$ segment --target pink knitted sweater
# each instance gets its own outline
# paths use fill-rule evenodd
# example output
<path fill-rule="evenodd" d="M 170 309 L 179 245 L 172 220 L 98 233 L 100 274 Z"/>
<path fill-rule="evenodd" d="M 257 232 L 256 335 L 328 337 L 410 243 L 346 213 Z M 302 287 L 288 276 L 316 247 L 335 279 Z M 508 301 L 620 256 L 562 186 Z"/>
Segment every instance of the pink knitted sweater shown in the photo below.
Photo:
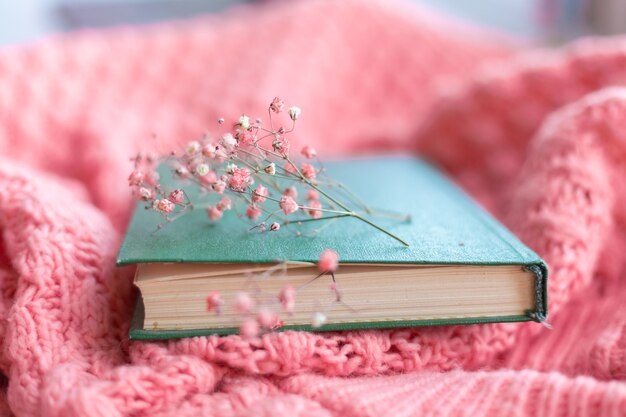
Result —
<path fill-rule="evenodd" d="M 395 4 L 355 1 L 309 1 L 243 7 L 218 18 L 102 32 L 86 32 L 0 52 L 0 371 L 0 414 L 20 416 L 466 416 L 626 416 L 626 115 L 626 59 L 626 39 L 587 40 L 558 51 L 519 52 L 495 43 L 495 38 Z M 133 203 L 125 185 L 132 153 L 151 144 L 151 132 L 157 132 L 161 149 L 199 135 L 219 116 L 258 115 L 276 94 L 304 109 L 298 134 L 325 154 L 409 150 L 432 157 L 549 262 L 551 269 L 549 288 L 552 331 L 534 323 L 461 326 L 311 334 L 292 332 L 270 334 L 249 342 L 237 336 L 197 338 L 157 343 L 127 342 L 132 295 L 132 269 L 115 270 L 114 260 Z"/>

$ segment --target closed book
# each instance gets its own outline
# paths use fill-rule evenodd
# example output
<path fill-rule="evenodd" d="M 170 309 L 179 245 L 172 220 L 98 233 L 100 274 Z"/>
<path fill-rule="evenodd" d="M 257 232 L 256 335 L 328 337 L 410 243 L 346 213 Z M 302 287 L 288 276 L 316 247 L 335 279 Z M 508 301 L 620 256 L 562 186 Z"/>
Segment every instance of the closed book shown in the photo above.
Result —
<path fill-rule="evenodd" d="M 119 252 L 118 266 L 138 264 L 135 282 L 140 291 L 130 335 L 130 339 L 161 339 L 237 332 L 242 316 L 228 308 L 218 315 L 206 311 L 207 294 L 218 291 L 228 306 L 239 292 L 250 290 L 251 278 L 255 291 L 275 295 L 287 284 L 299 289 L 293 314 L 282 314 L 283 325 L 278 330 L 311 330 L 316 331 L 434 325 L 543 320 L 547 313 L 547 266 L 537 255 L 428 162 L 410 157 L 371 157 L 328 162 L 323 166 L 326 172 L 378 212 L 407 215 L 404 219 L 368 213 L 362 215 L 404 240 L 407 246 L 358 219 L 349 216 L 314 222 L 284 221 L 279 232 L 261 231 L 235 210 L 227 211 L 219 222 L 209 222 L 205 210 L 196 208 L 158 230 L 156 226 L 164 220 L 159 214 L 138 204 Z M 330 247 L 340 255 L 340 265 L 335 277 L 342 294 L 339 303 L 329 289 L 331 276 L 323 276 L 310 282 L 317 274 L 315 265 L 321 252 Z M 312 327 L 311 316 L 323 310 L 328 320 L 320 327 Z M 343 187 L 329 190 L 340 198 L 348 197 Z M 199 191 L 190 187 L 189 198 L 197 201 Z M 167 174 L 163 171 L 164 184 L 168 185 Z"/>

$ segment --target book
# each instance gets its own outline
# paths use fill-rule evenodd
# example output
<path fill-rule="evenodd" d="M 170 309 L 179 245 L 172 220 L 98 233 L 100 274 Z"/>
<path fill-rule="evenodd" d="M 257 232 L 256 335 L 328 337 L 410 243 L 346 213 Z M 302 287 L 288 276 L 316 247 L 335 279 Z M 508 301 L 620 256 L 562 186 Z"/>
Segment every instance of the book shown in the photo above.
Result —
<path fill-rule="evenodd" d="M 407 247 L 363 222 L 349 217 L 325 221 L 328 226 L 320 230 L 318 222 L 286 224 L 276 233 L 252 231 L 240 214 L 229 210 L 219 222 L 209 223 L 205 210 L 196 209 L 156 231 L 162 216 L 138 204 L 119 252 L 117 262 L 119 266 L 137 264 L 135 283 L 140 292 L 130 333 L 130 339 L 162 339 L 237 332 L 241 318 L 229 311 L 218 315 L 206 312 L 206 296 L 217 289 L 228 303 L 249 284 L 250 274 L 261 274 L 271 268 L 280 272 L 255 283 L 266 293 L 275 295 L 286 282 L 298 288 L 317 275 L 315 263 L 323 249 L 332 248 L 340 255 L 339 269 L 335 275 L 342 292 L 342 302 L 332 306 L 326 323 L 318 329 L 311 326 L 311 315 L 329 303 L 329 276 L 319 277 L 297 294 L 297 307 L 293 315 L 283 315 L 284 324 L 279 330 L 312 330 L 316 331 L 432 325 L 544 320 L 547 314 L 547 266 L 537 255 L 428 162 L 411 157 L 369 157 L 325 163 L 325 170 L 376 209 L 408 214 L 411 220 L 376 218 L 376 222 L 409 243 Z M 192 189 L 190 199 L 197 197 Z"/>

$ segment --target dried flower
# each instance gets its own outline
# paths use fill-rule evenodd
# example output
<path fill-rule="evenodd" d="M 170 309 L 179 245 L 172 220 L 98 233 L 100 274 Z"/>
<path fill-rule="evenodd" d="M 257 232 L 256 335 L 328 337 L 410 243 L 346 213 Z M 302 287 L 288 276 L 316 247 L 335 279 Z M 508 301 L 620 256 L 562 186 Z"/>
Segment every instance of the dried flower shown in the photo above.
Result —
<path fill-rule="evenodd" d="M 339 256 L 334 250 L 330 249 L 325 249 L 320 255 L 318 262 L 318 269 L 322 272 L 335 272 L 338 267 Z"/>
<path fill-rule="evenodd" d="M 278 316 L 273 312 L 266 308 L 262 308 L 257 315 L 257 322 L 264 328 L 269 329 L 273 328 L 278 320 Z"/>
<path fill-rule="evenodd" d="M 262 213 L 262 211 L 260 207 L 253 203 L 248 205 L 245 213 L 247 217 L 251 219 L 257 221 L 260 216 Z"/>
<path fill-rule="evenodd" d="M 235 297 L 233 304 L 234 309 L 239 313 L 244 314 L 248 313 L 254 306 L 254 301 L 248 292 L 239 292 Z"/>
<path fill-rule="evenodd" d="M 285 285 L 282 289 L 279 294 L 278 298 L 281 304 L 284 311 L 291 314 L 294 311 L 295 307 L 296 291 L 293 286 L 289 285 Z"/>
<path fill-rule="evenodd" d="M 304 146 L 301 151 L 302 155 L 306 157 L 307 159 L 311 159 L 317 156 L 317 154 L 316 150 L 312 147 L 307 145 L 308 146 Z"/>
<path fill-rule="evenodd" d="M 312 316 L 311 322 L 311 326 L 314 328 L 318 328 L 325 324 L 325 323 L 327 319 L 326 315 L 320 312 L 315 312 Z"/>
<path fill-rule="evenodd" d="M 254 143 L 254 133 L 249 130 L 239 130 L 237 133 L 237 140 L 238 140 L 240 144 L 251 145 Z"/>
<path fill-rule="evenodd" d="M 174 211 L 175 207 L 174 203 L 173 203 L 167 199 L 163 198 L 165 199 L 160 199 L 155 201 L 154 204 L 155 209 L 161 212 L 166 214 L 171 212 Z"/>
<path fill-rule="evenodd" d="M 276 231 L 280 230 L 280 224 L 276 222 L 275 222 L 271 224 L 270 229 L 272 231 Z"/>
<path fill-rule="evenodd" d="M 208 216 L 211 221 L 216 221 L 220 219 L 223 215 L 223 211 L 216 207 L 209 207 L 208 209 L 207 207 L 207 212 Z"/>
<path fill-rule="evenodd" d="M 223 124 L 225 122 L 224 118 L 219 118 L 218 120 L 218 124 Z"/>
<path fill-rule="evenodd" d="M 323 216 L 323 212 L 320 210 L 322 206 L 319 200 L 309 200 L 308 205 L 307 214 L 312 217 L 312 218 L 317 219 L 321 218 Z"/>
<path fill-rule="evenodd" d="M 226 133 L 222 138 L 222 143 L 225 147 L 230 148 L 235 147 L 237 143 L 236 139 L 235 138 L 231 133 Z"/>
<path fill-rule="evenodd" d="M 316 190 L 312 189 L 311 189 L 307 191 L 306 198 L 308 200 L 318 200 L 319 198 L 319 194 Z"/>
<path fill-rule="evenodd" d="M 130 175 L 128 179 L 129 183 L 129 185 L 134 186 L 140 185 L 143 181 L 144 179 L 144 175 L 143 171 L 135 170 Z"/>
<path fill-rule="evenodd" d="M 262 203 L 266 201 L 266 197 L 268 196 L 268 189 L 261 184 L 255 189 L 255 190 L 252 197 L 252 202 L 255 203 Z"/>
<path fill-rule="evenodd" d="M 223 194 L 225 190 L 226 186 L 226 184 L 224 181 L 220 180 L 219 180 L 213 184 L 212 187 L 212 188 L 215 192 L 219 194 Z"/>
<path fill-rule="evenodd" d="M 311 180 L 316 178 L 317 172 L 313 166 L 307 163 L 302 163 L 301 168 L 301 172 L 304 177 Z"/>
<path fill-rule="evenodd" d="M 201 176 L 206 176 L 210 171 L 210 169 L 208 165 L 203 163 L 197 166 L 195 170 L 197 175 L 203 177 Z"/>
<path fill-rule="evenodd" d="M 285 188 L 285 190 L 283 192 L 283 196 L 288 196 L 294 199 L 294 200 L 297 199 L 298 195 L 298 191 L 297 190 L 294 186 L 292 186 Z"/>
<path fill-rule="evenodd" d="M 257 321 L 250 319 L 246 319 L 241 325 L 239 331 L 240 335 L 245 338 L 253 338 L 258 335 L 260 330 Z"/>
<path fill-rule="evenodd" d="M 298 210 L 298 205 L 294 199 L 291 197 L 285 195 L 281 197 L 279 205 L 280 207 L 283 211 L 285 215 L 288 215 Z"/>
<path fill-rule="evenodd" d="M 187 154 L 189 155 L 193 155 L 197 154 L 200 151 L 201 147 L 200 143 L 196 141 L 192 141 L 187 144 L 187 145 L 185 149 Z"/>
<path fill-rule="evenodd" d="M 294 106 L 290 108 L 289 107 L 288 113 L 290 117 L 293 121 L 296 121 L 299 117 L 301 114 L 301 109 L 298 107 Z"/>
<path fill-rule="evenodd" d="M 217 313 L 215 314 L 220 314 L 223 301 L 221 297 L 219 292 L 215 291 L 210 293 L 207 297 L 206 302 L 206 307 L 208 312 L 212 312 L 213 311 Z"/>
<path fill-rule="evenodd" d="M 284 108 L 284 101 L 279 98 L 280 97 L 275 97 L 272 101 L 270 105 L 270 109 L 275 113 L 280 113 Z"/>
<path fill-rule="evenodd" d="M 275 175 L 276 171 L 275 163 L 272 162 L 264 168 L 264 172 L 265 172 L 270 175 Z"/>
<path fill-rule="evenodd" d="M 221 211 L 224 211 L 229 210 L 232 208 L 232 204 L 231 199 L 227 196 L 225 196 L 221 198 L 221 200 L 216 204 L 216 208 Z"/>
<path fill-rule="evenodd" d="M 154 191 L 144 187 L 139 188 L 139 196 L 141 200 L 146 201 L 150 201 L 155 198 L 155 193 Z"/>
<path fill-rule="evenodd" d="M 248 116 L 244 115 L 241 115 L 239 119 L 239 124 L 243 129 L 247 130 L 250 126 L 250 121 Z"/>
<path fill-rule="evenodd" d="M 246 168 L 236 168 L 231 175 L 228 180 L 228 186 L 232 191 L 241 192 L 245 191 L 246 188 L 250 182 L 251 178 L 250 177 L 250 171 Z"/>
<path fill-rule="evenodd" d="M 183 190 L 181 189 L 174 189 L 169 195 L 167 199 L 176 204 L 182 204 L 184 200 L 185 195 Z"/>

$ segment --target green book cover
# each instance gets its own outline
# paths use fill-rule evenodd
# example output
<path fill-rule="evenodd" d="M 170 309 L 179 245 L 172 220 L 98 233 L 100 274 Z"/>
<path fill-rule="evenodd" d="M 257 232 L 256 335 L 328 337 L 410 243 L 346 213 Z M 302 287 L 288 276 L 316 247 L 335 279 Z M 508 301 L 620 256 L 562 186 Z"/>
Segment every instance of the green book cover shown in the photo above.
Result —
<path fill-rule="evenodd" d="M 228 211 L 219 222 L 209 223 L 205 210 L 196 209 L 156 232 L 156 225 L 164 221 L 159 214 L 138 204 L 118 255 L 117 265 L 157 262 L 240 263 L 274 263 L 278 261 L 295 261 L 316 262 L 321 251 L 330 247 L 340 254 L 342 263 L 364 264 L 520 265 L 535 273 L 535 310 L 523 316 L 489 317 L 462 320 L 406 321 L 381 324 L 375 326 L 325 325 L 323 331 L 363 327 L 380 327 L 508 321 L 542 320 L 547 315 L 547 268 L 539 257 L 435 168 L 422 160 L 409 157 L 375 157 L 326 162 L 325 168 L 331 178 L 341 182 L 373 208 L 411 215 L 409 221 L 369 217 L 407 242 L 409 246 L 404 245 L 357 219 L 348 217 L 339 219 L 318 233 L 314 233 L 315 222 L 284 225 L 279 233 L 261 233 L 248 230 L 254 225 L 234 210 Z M 211 329 L 192 331 L 150 331 L 141 329 L 141 301 L 140 299 L 130 338 L 143 339 L 179 337 L 212 334 Z M 163 170 L 164 185 L 174 185 L 166 179 L 169 174 Z M 197 196 L 192 189 L 189 195 L 193 202 Z M 289 228 L 300 231 L 299 235 L 287 232 Z"/>

